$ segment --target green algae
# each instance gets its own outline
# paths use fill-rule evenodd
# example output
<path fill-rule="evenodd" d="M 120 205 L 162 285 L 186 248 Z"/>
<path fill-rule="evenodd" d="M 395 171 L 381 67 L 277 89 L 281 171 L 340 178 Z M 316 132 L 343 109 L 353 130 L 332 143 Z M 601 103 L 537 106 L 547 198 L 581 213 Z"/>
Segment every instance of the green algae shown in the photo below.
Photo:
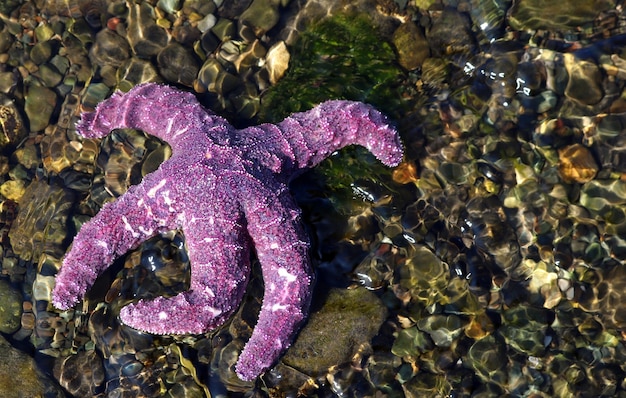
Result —
<path fill-rule="evenodd" d="M 400 90 L 400 84 L 405 77 L 404 73 L 396 63 L 394 51 L 389 43 L 383 40 L 366 15 L 349 15 L 339 14 L 319 22 L 305 31 L 293 48 L 290 67 L 285 77 L 277 84 L 269 89 L 263 96 L 258 119 L 265 121 L 277 122 L 292 113 L 307 110 L 319 103 L 329 99 L 343 99 L 367 102 L 389 115 L 398 115 L 405 105 Z"/>

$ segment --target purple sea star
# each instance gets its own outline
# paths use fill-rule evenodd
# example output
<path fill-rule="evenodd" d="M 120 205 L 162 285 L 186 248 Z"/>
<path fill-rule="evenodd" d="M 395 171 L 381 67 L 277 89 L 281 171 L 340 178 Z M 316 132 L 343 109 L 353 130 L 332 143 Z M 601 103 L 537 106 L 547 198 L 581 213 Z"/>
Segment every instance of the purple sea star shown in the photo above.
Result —
<path fill-rule="evenodd" d="M 60 309 L 67 309 L 76 304 L 103 271 L 119 256 L 160 232 L 179 228 L 184 231 L 191 265 L 191 289 L 173 297 L 139 301 L 122 308 L 120 318 L 128 326 L 155 334 L 171 334 L 202 333 L 221 325 L 240 305 L 250 271 L 249 254 L 253 243 L 260 262 L 265 286 L 264 299 L 257 324 L 236 365 L 237 375 L 244 380 L 252 380 L 269 368 L 289 344 L 308 311 L 313 276 L 308 255 L 308 240 L 300 221 L 300 211 L 289 193 L 288 181 L 301 170 L 314 166 L 338 149 L 355 143 L 364 146 L 386 165 L 398 165 L 402 156 L 402 147 L 397 134 L 381 113 L 363 103 L 336 100 L 323 103 L 309 111 L 292 115 L 276 125 L 268 124 L 236 130 L 227 121 L 201 106 L 193 95 L 167 86 L 149 83 L 137 86 L 125 94 L 118 92 L 98 105 L 95 112 L 83 114 L 76 128 L 80 134 L 89 138 L 103 137 L 116 128 L 140 129 L 164 140 L 172 147 L 173 155 L 116 201 L 104 206 L 98 214 L 82 226 L 63 262 L 53 293 L 53 304 Z"/>

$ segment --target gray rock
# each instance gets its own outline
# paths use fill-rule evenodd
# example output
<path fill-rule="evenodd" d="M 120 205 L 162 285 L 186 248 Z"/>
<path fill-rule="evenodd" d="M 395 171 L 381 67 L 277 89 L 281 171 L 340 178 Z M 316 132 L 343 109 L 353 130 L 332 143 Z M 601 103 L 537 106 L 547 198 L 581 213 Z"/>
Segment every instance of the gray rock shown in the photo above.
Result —
<path fill-rule="evenodd" d="M 100 31 L 96 36 L 95 42 L 89 54 L 91 62 L 94 64 L 103 65 L 110 65 L 116 67 L 118 67 L 130 57 L 130 48 L 128 42 L 122 37 L 113 31 L 106 29 Z"/>
<path fill-rule="evenodd" d="M 172 43 L 167 46 L 158 54 L 157 61 L 160 74 L 167 81 L 173 83 L 178 83 L 186 86 L 191 87 L 200 69 L 199 63 L 194 55 L 192 50 L 188 49 L 177 43 Z"/>

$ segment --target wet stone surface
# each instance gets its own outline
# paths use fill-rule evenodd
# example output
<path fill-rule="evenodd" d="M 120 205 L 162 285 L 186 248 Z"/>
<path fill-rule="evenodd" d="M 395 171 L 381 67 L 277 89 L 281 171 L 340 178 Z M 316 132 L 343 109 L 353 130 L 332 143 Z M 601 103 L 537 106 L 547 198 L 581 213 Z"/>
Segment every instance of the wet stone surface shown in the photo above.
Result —
<path fill-rule="evenodd" d="M 0 396 L 14 397 L 16 381 L 26 396 L 106 397 L 311 396 L 457 396 L 626 397 L 626 288 L 626 20 L 620 2 L 573 0 L 552 4 L 536 1 L 360 1 L 186 0 L 133 1 L 60 0 L 0 2 L 0 329 L 4 336 L 0 345 Z M 385 169 L 360 149 L 346 149 L 291 184 L 313 243 L 311 251 L 317 279 L 313 310 L 295 343 L 277 364 L 254 383 L 240 381 L 233 367 L 256 322 L 263 290 L 260 268 L 255 265 L 244 303 L 225 326 L 204 335 L 152 336 L 119 324 L 119 309 L 134 299 L 173 295 L 189 287 L 190 266 L 183 235 L 175 230 L 151 239 L 116 262 L 72 311 L 59 312 L 49 303 L 55 276 L 76 231 L 106 203 L 114 200 L 171 155 L 170 147 L 140 131 L 118 130 L 101 140 L 82 139 L 73 129 L 80 112 L 91 109 L 117 89 L 126 90 L 146 80 L 167 83 L 196 93 L 200 101 L 239 126 L 278 119 L 331 97 L 367 101 L 388 114 L 401 133 L 407 151 L 403 163 L 394 170 Z"/>

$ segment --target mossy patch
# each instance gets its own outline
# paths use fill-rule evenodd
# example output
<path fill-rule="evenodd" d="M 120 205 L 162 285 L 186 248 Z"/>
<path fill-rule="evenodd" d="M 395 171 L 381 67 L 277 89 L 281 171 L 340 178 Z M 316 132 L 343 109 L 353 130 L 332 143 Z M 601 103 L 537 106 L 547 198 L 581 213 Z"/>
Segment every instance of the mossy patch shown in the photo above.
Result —
<path fill-rule="evenodd" d="M 290 66 L 286 76 L 264 94 L 258 118 L 262 121 L 277 122 L 292 113 L 307 110 L 321 102 L 331 99 L 342 99 L 368 102 L 390 116 L 397 115 L 399 110 L 405 105 L 401 93 L 401 84 L 406 75 L 396 62 L 396 56 L 390 44 L 382 40 L 376 29 L 365 15 L 348 15 L 340 14 L 314 24 L 302 34 L 292 50 Z"/>

